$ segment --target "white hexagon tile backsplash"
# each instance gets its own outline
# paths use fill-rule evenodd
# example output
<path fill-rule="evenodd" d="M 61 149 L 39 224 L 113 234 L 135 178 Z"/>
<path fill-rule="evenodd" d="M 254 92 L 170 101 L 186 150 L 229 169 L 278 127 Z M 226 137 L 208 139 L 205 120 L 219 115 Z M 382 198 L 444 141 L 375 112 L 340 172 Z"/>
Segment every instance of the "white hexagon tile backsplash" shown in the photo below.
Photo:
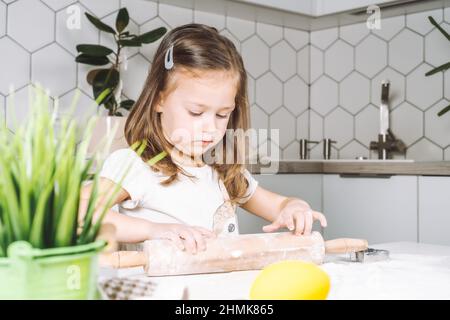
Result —
<path fill-rule="evenodd" d="M 332 78 L 337 81 L 342 81 L 354 68 L 354 48 L 342 40 L 339 40 L 334 43 L 326 50 L 325 55 L 325 73 Z"/>
<path fill-rule="evenodd" d="M 389 43 L 389 65 L 396 70 L 403 74 L 407 74 L 416 67 L 423 61 L 423 37 L 412 31 L 407 29 L 404 29 L 392 39 Z"/>
<path fill-rule="evenodd" d="M 256 35 L 254 35 L 242 43 L 241 55 L 246 63 L 246 68 L 248 72 L 253 78 L 257 78 L 269 70 L 269 49 L 262 39 Z"/>
<path fill-rule="evenodd" d="M 278 42 L 283 39 L 283 28 L 279 26 L 271 25 L 258 22 L 256 24 L 256 32 L 261 39 L 268 45 L 266 46 L 272 46 Z M 308 38 L 306 42 L 305 44 L 307 44 L 308 40 Z"/>
<path fill-rule="evenodd" d="M 387 43 L 383 40 L 373 35 L 369 35 L 355 47 L 355 66 L 356 70 L 362 73 L 371 78 L 384 68 L 387 64 Z"/>
<path fill-rule="evenodd" d="M 6 21 L 6 4 L 2 2 L 0 2 L 0 21 Z M 6 25 L 5 23 L 1 23 L 0 26 L 0 37 L 4 36 L 6 32 Z"/>
<path fill-rule="evenodd" d="M 354 71 L 346 77 L 340 84 L 340 105 L 344 106 L 349 112 L 353 114 L 357 114 L 361 109 L 369 103 L 370 99 L 370 80 L 366 77 L 356 71 Z"/>
<path fill-rule="evenodd" d="M 7 34 L 21 45 L 27 50 L 31 52 L 35 51 L 53 42 L 54 41 L 55 21 L 55 12 L 39 0 L 23 0 L 13 2 L 8 5 L 7 10 L 8 19 L 7 20 Z"/>
<path fill-rule="evenodd" d="M 332 158 L 353 158 L 357 156 L 375 156 L 368 148 L 371 140 L 377 140 L 381 81 L 388 78 L 391 82 L 390 92 L 391 124 L 393 132 L 409 146 L 406 157 L 421 160 L 450 160 L 450 115 L 439 117 L 435 114 L 450 102 L 450 72 L 424 77 L 427 71 L 448 61 L 449 44 L 440 33 L 432 27 L 427 18 L 431 14 L 445 30 L 450 31 L 450 9 L 441 9 L 381 19 L 381 29 L 368 30 L 365 23 L 360 23 L 310 32 L 242 19 L 233 5 L 206 12 L 141 0 L 0 0 L 0 114 L 5 115 L 8 126 L 13 127 L 11 110 L 7 109 L 11 87 L 16 90 L 16 101 L 25 103 L 30 86 L 35 80 L 49 89 L 53 100 L 68 101 L 80 89 L 82 107 L 73 115 L 82 121 L 83 115 L 91 112 L 92 95 L 90 86 L 86 82 L 86 74 L 91 68 L 74 62 L 77 43 L 91 43 L 112 44 L 111 36 L 98 31 L 82 14 L 81 29 L 68 29 L 67 22 L 71 6 L 75 5 L 81 13 L 88 12 L 97 16 L 106 23 L 113 24 L 118 9 L 125 6 L 130 14 L 132 32 L 141 33 L 163 26 L 169 29 L 190 22 L 204 23 L 213 26 L 223 35 L 231 40 L 242 55 L 249 77 L 248 85 L 252 126 L 258 129 L 280 129 L 280 141 L 270 143 L 272 148 L 277 148 L 282 158 L 298 158 L 299 139 L 321 140 L 328 137 L 339 142 L 333 146 Z M 137 99 L 159 42 L 128 50 L 128 68 L 124 73 L 124 97 Z M 322 158 L 322 144 L 312 145 L 311 158 Z M 17 108 L 15 114 L 19 121 L 27 116 L 27 108 Z"/>
<path fill-rule="evenodd" d="M 272 47 L 270 52 L 271 56 L 271 69 L 278 77 L 281 81 L 285 82 L 290 78 L 295 75 L 297 69 L 292 67 L 296 65 L 296 54 L 294 49 L 289 45 L 287 41 L 282 40 L 276 44 Z"/>
<path fill-rule="evenodd" d="M 295 138 L 295 118 L 290 115 L 289 111 L 283 107 L 278 109 L 270 116 L 269 123 L 269 129 L 279 129 L 279 147 L 283 148 L 287 147 Z"/>
<path fill-rule="evenodd" d="M 370 104 L 361 110 L 355 117 L 355 139 L 359 142 L 366 146 L 367 146 L 371 143 L 369 142 L 375 139 L 372 137 L 377 137 L 379 132 L 379 112 L 376 106 Z"/>

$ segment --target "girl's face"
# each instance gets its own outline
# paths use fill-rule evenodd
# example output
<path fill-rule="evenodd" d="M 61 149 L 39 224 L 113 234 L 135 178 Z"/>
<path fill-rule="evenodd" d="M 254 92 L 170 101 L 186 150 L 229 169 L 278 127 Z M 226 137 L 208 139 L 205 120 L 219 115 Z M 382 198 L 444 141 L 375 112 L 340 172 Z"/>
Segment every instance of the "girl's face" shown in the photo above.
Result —
<path fill-rule="evenodd" d="M 195 77 L 187 72 L 177 71 L 174 77 L 175 88 L 167 96 L 163 98 L 157 106 L 156 111 L 161 113 L 162 128 L 166 139 L 170 142 L 184 155 L 199 157 L 205 152 L 221 141 L 225 134 L 230 116 L 235 107 L 235 99 L 237 91 L 237 77 L 233 74 L 222 71 L 206 71 Z"/>

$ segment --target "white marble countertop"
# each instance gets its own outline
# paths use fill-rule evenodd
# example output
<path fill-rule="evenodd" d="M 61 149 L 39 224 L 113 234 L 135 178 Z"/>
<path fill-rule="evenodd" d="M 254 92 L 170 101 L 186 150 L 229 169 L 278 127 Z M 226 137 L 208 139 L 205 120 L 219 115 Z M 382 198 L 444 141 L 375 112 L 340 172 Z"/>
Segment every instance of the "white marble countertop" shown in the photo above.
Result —
<path fill-rule="evenodd" d="M 390 250 L 390 259 L 386 261 L 359 263 L 343 261 L 342 256 L 328 256 L 325 261 L 320 267 L 330 275 L 331 285 L 328 299 L 450 299 L 450 246 L 442 246 L 409 242 L 397 242 L 374 245 L 370 247 Z M 100 280 L 112 276 L 126 277 L 153 281 L 158 284 L 158 290 L 152 298 L 157 299 L 181 299 L 182 297 L 190 299 L 224 299 L 248 299 L 248 295 L 252 282 L 260 271 L 246 271 L 225 273 L 162 277 L 148 277 L 144 274 L 143 267 L 117 270 L 101 269 Z"/>

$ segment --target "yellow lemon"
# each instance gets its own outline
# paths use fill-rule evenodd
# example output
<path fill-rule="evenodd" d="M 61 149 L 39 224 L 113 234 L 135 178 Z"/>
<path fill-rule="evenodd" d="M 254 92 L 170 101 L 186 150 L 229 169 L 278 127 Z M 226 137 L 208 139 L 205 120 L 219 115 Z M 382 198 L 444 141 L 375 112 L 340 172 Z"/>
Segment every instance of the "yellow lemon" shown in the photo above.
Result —
<path fill-rule="evenodd" d="M 327 297 L 330 287 L 330 280 L 328 275 L 320 268 L 314 264 L 300 261 L 287 260 L 272 264 L 263 269 L 257 276 L 252 285 L 250 292 L 250 299 L 259 300 L 322 300 Z"/>

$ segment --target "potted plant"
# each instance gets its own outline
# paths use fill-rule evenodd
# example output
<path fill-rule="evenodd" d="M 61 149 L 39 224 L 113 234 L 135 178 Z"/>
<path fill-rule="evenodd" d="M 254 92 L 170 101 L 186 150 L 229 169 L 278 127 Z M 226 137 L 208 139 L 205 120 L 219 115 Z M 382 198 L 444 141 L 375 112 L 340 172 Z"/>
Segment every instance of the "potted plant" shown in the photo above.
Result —
<path fill-rule="evenodd" d="M 117 135 L 113 140 L 111 151 L 121 147 L 127 146 L 123 134 L 125 122 L 123 111 L 130 111 L 136 101 L 130 100 L 122 100 L 122 92 L 121 67 L 127 58 L 124 53 L 127 47 L 140 47 L 144 44 L 148 44 L 157 41 L 168 31 L 164 26 L 140 35 L 131 34 L 127 29 L 130 20 L 127 8 L 121 8 L 116 16 L 115 28 L 104 23 L 99 19 L 86 12 L 85 14 L 87 18 L 96 28 L 113 36 L 115 41 L 116 49 L 112 49 L 102 45 L 94 44 L 83 44 L 77 45 L 76 49 L 79 54 L 76 58 L 76 62 L 94 66 L 101 66 L 101 68 L 97 68 L 90 71 L 87 75 L 87 81 L 92 87 L 94 99 L 99 99 L 100 94 L 104 92 L 108 89 L 109 93 L 105 95 L 102 99 L 98 100 L 99 104 L 104 106 L 108 111 L 108 117 L 104 118 L 100 118 L 94 130 L 93 137 L 93 141 L 96 141 L 98 137 L 104 136 L 111 126 L 117 123 L 118 127 Z"/>
<path fill-rule="evenodd" d="M 439 72 L 443 72 L 450 68 L 450 61 L 431 70 L 425 74 L 425 76 L 429 76 Z M 450 41 L 450 36 L 436 21 L 432 16 L 428 16 L 429 21 L 442 33 L 447 40 L 448 41 Z M 438 116 L 441 116 L 449 111 L 450 111 L 450 105 L 449 105 L 444 108 L 438 112 Z"/>
<path fill-rule="evenodd" d="M 0 299 L 91 299 L 95 297 L 96 291 L 97 256 L 106 245 L 105 241 L 97 239 L 102 219 L 119 188 L 113 191 L 104 208 L 96 208 L 99 174 L 90 172 L 93 164 L 98 159 L 96 155 L 87 161 L 87 149 L 96 117 L 90 119 L 82 142 L 77 146 L 76 139 L 76 122 L 66 117 L 61 119 L 60 128 L 55 130 L 55 125 L 57 110 L 51 111 L 48 105 L 48 96 L 40 87 L 33 92 L 29 118 L 18 127 L 14 135 L 7 129 L 4 120 L 0 126 Z M 88 180 L 89 176 L 94 181 L 86 213 L 82 221 L 78 217 L 80 193 L 84 182 Z M 98 220 L 93 219 L 94 211 L 101 213 Z M 107 148 L 111 141 L 106 139 L 103 147 Z"/>

